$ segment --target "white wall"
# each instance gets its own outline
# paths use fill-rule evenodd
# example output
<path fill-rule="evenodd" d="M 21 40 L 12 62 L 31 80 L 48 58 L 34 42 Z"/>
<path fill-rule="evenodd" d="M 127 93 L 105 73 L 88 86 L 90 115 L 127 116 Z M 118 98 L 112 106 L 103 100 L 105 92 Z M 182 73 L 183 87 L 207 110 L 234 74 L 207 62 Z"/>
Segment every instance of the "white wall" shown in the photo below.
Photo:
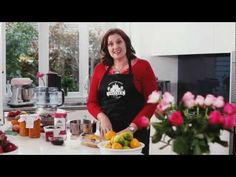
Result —
<path fill-rule="evenodd" d="M 150 57 L 150 59 L 148 59 L 153 69 L 155 74 L 158 78 L 160 80 L 170 80 L 171 84 L 171 92 L 176 99 L 177 95 L 177 89 L 178 73 L 178 69 L 177 64 L 178 66 L 178 60 L 177 56 L 158 57 L 157 56 L 155 57 Z"/>

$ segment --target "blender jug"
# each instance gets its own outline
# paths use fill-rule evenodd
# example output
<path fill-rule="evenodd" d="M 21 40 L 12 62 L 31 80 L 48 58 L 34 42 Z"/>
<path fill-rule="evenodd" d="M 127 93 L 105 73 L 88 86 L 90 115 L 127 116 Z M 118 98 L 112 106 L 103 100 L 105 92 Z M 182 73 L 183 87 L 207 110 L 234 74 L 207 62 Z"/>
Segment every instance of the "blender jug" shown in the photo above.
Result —
<path fill-rule="evenodd" d="M 55 108 L 64 104 L 64 94 L 63 90 L 59 89 L 56 87 L 48 87 L 40 86 L 35 88 L 36 98 L 36 103 L 37 107 L 43 107 L 47 108 L 47 107 L 51 108 Z M 61 93 L 61 97 L 59 97 L 59 93 Z"/>

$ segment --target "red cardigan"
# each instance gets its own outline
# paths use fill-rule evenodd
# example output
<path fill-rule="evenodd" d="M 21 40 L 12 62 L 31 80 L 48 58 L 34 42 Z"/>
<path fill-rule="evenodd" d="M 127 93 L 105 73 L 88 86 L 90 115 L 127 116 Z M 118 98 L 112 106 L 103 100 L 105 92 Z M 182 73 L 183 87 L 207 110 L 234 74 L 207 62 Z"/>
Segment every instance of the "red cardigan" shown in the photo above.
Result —
<path fill-rule="evenodd" d="M 132 65 L 133 79 L 134 84 L 138 92 L 140 92 L 144 97 L 146 103 L 147 101 L 148 97 L 151 93 L 153 91 L 158 89 L 157 87 L 157 83 L 155 75 L 148 61 L 141 59 L 136 59 L 136 62 Z M 88 95 L 87 105 L 88 111 L 96 118 L 97 118 L 98 113 L 102 112 L 102 108 L 99 104 L 98 95 L 98 91 L 100 83 L 105 73 L 108 68 L 108 66 L 101 63 L 95 67 L 93 75 L 90 84 L 89 97 Z M 141 110 L 133 120 L 132 122 L 136 124 L 139 129 L 140 127 L 140 118 L 143 116 L 149 117 L 150 119 L 153 114 L 157 105 L 158 104 L 148 104 L 147 102 Z M 123 70 L 122 74 L 128 74 L 128 69 L 124 71 Z M 112 69 L 110 69 L 109 74 L 113 74 Z"/>

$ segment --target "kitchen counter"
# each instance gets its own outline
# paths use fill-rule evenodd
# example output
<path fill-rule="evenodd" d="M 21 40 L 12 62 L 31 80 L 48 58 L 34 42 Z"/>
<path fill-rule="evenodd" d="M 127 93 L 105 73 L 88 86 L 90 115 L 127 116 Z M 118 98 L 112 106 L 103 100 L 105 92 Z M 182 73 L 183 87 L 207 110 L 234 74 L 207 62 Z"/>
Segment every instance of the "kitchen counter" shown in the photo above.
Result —
<path fill-rule="evenodd" d="M 26 111 L 33 112 L 35 111 L 37 107 L 36 106 L 30 107 L 20 107 L 14 108 L 7 106 L 9 105 L 4 105 L 3 110 L 5 112 L 7 112 L 17 110 L 22 110 Z M 76 106 L 70 105 L 64 105 L 57 108 L 68 110 L 86 110 L 87 108 L 87 106 L 85 105 L 74 105 Z"/>
<path fill-rule="evenodd" d="M 63 145 L 54 145 L 50 142 L 45 141 L 45 134 L 43 133 L 42 132 L 40 138 L 32 138 L 20 136 L 19 134 L 15 136 L 13 135 L 6 135 L 9 141 L 15 144 L 18 148 L 16 151 L 13 151 L 9 153 L 3 153 L 6 154 L 11 154 L 16 155 L 14 154 L 25 155 L 68 155 L 72 154 L 83 155 L 99 155 L 101 151 L 97 148 L 93 148 L 82 145 L 80 140 L 78 137 L 72 136 L 71 135 L 70 131 L 68 131 L 67 134 L 67 138 L 64 143 Z M 5 131 L 5 130 L 9 129 L 10 126 L 8 122 L 3 126 L 0 126 L 0 130 Z"/>
<path fill-rule="evenodd" d="M 35 138 L 23 137 L 19 135 L 15 136 L 7 135 L 8 139 L 13 143 L 18 146 L 18 150 L 10 152 L 9 155 L 11 154 L 26 155 L 73 155 L 71 154 L 78 155 L 99 155 L 101 151 L 97 148 L 93 148 L 82 145 L 79 139 L 71 139 L 69 135 L 67 139 L 62 146 L 60 146 L 54 145 L 50 142 L 45 141 L 44 137 L 44 133 L 42 133 L 40 138 Z M 9 153 L 5 153 L 3 154 L 7 154 Z"/>

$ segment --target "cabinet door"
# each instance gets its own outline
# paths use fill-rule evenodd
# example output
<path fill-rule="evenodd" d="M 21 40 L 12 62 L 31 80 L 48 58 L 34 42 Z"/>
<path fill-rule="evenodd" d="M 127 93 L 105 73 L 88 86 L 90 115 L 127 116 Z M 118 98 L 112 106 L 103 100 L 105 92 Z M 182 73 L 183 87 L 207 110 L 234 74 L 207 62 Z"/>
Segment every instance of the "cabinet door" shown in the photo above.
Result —
<path fill-rule="evenodd" d="M 210 23 L 189 23 L 187 26 L 187 44 L 185 45 L 189 46 L 186 48 L 186 54 L 194 54 L 209 53 L 213 53 L 214 34 L 213 33 L 214 28 L 214 24 Z"/>
<path fill-rule="evenodd" d="M 214 52 L 217 53 L 228 53 L 235 50 L 235 23 L 214 23 Z"/>
<path fill-rule="evenodd" d="M 210 23 L 159 23 L 152 26 L 152 37 L 150 41 L 152 53 L 154 55 L 173 55 L 190 54 L 209 53 L 213 53 L 213 46 L 214 38 L 213 30 L 214 24 Z"/>

